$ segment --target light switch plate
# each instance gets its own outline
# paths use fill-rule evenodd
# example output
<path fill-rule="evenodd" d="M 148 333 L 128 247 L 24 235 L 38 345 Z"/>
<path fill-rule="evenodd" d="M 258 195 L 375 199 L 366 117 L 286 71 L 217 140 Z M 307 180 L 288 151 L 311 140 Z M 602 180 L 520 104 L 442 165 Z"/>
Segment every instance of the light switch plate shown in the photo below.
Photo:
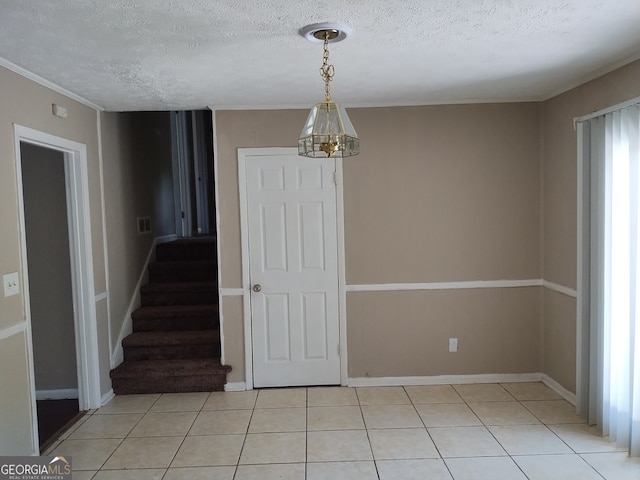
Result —
<path fill-rule="evenodd" d="M 449 338 L 449 352 L 457 352 L 458 350 L 458 338 Z"/>
<path fill-rule="evenodd" d="M 7 274 L 3 275 L 4 295 L 6 297 L 18 294 L 20 292 L 19 283 L 19 279 L 18 272 L 14 272 Z"/>

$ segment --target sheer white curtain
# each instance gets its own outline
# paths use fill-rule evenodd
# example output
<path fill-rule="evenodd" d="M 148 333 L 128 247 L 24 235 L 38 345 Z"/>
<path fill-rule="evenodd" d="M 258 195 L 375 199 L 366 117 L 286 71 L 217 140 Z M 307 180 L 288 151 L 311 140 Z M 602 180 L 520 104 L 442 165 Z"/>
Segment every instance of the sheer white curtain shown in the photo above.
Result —
<path fill-rule="evenodd" d="M 631 455 L 640 457 L 640 183 L 640 107 L 635 105 L 587 120 L 580 125 L 579 136 L 580 159 L 583 176 L 581 185 L 582 221 L 580 301 L 581 343 L 581 377 L 579 381 L 579 410 L 588 417 L 589 423 L 599 425 L 604 433 L 619 445 L 628 447 Z"/>

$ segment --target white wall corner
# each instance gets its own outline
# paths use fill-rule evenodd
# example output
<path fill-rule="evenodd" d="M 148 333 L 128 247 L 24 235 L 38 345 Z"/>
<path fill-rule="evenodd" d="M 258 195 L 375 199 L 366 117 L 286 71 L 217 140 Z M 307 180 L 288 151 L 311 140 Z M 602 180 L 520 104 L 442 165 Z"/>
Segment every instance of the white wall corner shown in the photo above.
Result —
<path fill-rule="evenodd" d="M 225 391 L 227 392 L 240 391 L 245 391 L 247 390 L 247 386 L 245 382 L 234 382 L 230 383 L 226 383 L 225 386 Z"/>

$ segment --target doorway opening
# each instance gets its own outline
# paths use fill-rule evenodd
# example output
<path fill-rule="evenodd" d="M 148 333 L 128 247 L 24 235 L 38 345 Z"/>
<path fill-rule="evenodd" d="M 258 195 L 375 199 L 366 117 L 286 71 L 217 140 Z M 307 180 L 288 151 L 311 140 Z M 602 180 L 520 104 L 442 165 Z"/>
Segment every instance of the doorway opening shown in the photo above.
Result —
<path fill-rule="evenodd" d="M 39 444 L 41 448 L 51 441 L 53 436 L 79 413 L 77 366 L 73 309 L 73 293 L 71 273 L 70 244 L 64 158 L 62 152 L 27 143 L 20 142 L 23 200 L 29 293 L 34 369 L 38 419 Z"/>
<path fill-rule="evenodd" d="M 98 350 L 90 230 L 87 162 L 86 145 L 16 125 L 14 129 L 21 236 L 22 284 L 27 331 L 30 372 L 33 446 L 37 450 L 47 444 L 46 436 L 57 426 L 50 413 L 50 421 L 40 422 L 39 413 L 46 416 L 47 407 L 38 409 L 38 400 L 71 400 L 72 412 L 60 416 L 56 421 L 60 422 L 79 412 L 100 406 Z"/>

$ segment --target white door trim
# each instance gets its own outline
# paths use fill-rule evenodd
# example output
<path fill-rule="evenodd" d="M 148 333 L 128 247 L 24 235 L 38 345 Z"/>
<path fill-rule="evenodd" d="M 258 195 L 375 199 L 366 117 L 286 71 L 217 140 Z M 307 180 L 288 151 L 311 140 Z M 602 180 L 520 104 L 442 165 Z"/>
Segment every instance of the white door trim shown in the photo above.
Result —
<path fill-rule="evenodd" d="M 21 160 L 21 142 L 32 144 L 62 152 L 64 156 L 66 188 L 67 192 L 72 280 L 76 341 L 79 405 L 80 411 L 101 407 L 100 382 L 92 250 L 89 209 L 88 177 L 86 145 L 14 124 L 14 137 L 20 230 L 20 239 L 22 282 L 27 338 L 27 351 L 30 373 L 30 384 L 34 424 L 33 429 L 34 445 L 38 445 L 36 398 L 28 275 Z"/>
<path fill-rule="evenodd" d="M 245 347 L 245 381 L 247 390 L 253 389 L 253 372 L 251 306 L 249 264 L 249 232 L 247 208 L 246 167 L 247 156 L 272 156 L 297 154 L 297 147 L 266 147 L 264 148 L 238 148 L 238 177 L 241 239 L 242 280 L 243 302 L 243 316 Z M 342 167 L 342 159 L 337 158 L 336 163 L 336 192 L 338 260 L 338 291 L 340 346 L 340 376 L 342 385 L 346 384 L 347 376 L 346 303 L 344 248 L 344 221 Z"/>

